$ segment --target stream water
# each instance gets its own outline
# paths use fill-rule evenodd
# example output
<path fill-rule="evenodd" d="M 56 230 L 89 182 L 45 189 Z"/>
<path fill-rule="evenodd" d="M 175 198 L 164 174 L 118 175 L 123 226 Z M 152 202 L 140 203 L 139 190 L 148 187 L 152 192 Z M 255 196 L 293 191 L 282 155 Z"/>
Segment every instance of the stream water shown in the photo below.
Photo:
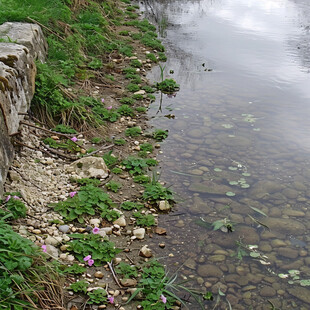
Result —
<path fill-rule="evenodd" d="M 167 50 L 168 61 L 165 65 L 164 78 L 175 78 L 181 89 L 173 96 L 159 95 L 149 112 L 154 127 L 169 130 L 169 135 L 161 147 L 161 180 L 170 184 L 177 195 L 178 204 L 174 212 L 160 218 L 159 225 L 167 229 L 166 246 L 163 250 L 157 246 L 164 239 L 154 236 L 153 247 L 157 255 L 163 258 L 169 271 L 179 269 L 180 278 L 193 280 L 186 285 L 204 292 L 212 290 L 215 300 L 205 302 L 206 309 L 228 309 L 228 300 L 233 309 L 310 309 L 310 237 L 307 232 L 310 227 L 310 74 L 310 2 L 305 0 L 176 0 L 154 1 L 149 0 L 143 9 L 162 26 L 161 35 Z M 148 76 L 153 81 L 160 81 L 160 68 L 156 68 Z M 234 232 L 225 232 L 227 225 Z M 194 305 L 189 309 L 199 309 Z M 217 304 L 217 296 L 221 297 Z"/>

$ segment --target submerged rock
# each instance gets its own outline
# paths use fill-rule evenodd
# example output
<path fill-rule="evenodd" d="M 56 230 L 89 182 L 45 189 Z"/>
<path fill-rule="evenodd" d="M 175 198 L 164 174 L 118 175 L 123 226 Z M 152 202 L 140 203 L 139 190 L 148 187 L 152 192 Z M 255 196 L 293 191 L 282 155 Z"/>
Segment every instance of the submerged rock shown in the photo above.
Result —
<path fill-rule="evenodd" d="M 310 304 L 310 298 L 309 289 L 304 287 L 294 287 L 296 288 L 292 288 L 288 289 L 288 292 L 292 295 L 298 299 L 302 301 Z"/>
<path fill-rule="evenodd" d="M 215 265 L 207 264 L 205 265 L 199 265 L 197 271 L 198 275 L 202 277 L 214 277 L 218 278 L 222 277 L 223 273 L 220 268 Z"/>
<path fill-rule="evenodd" d="M 283 185 L 272 181 L 259 181 L 253 185 L 249 193 L 250 197 L 256 199 L 260 199 L 265 197 L 271 194 L 282 191 L 284 187 Z"/>
<path fill-rule="evenodd" d="M 279 232 L 285 235 L 286 234 L 300 235 L 304 233 L 306 229 L 306 228 L 303 223 L 300 222 L 296 220 L 291 219 L 277 218 L 267 217 L 269 218 L 263 219 L 261 221 L 262 223 L 268 226 L 271 230 L 272 231 Z"/>
<path fill-rule="evenodd" d="M 222 184 L 218 184 L 214 182 L 210 181 L 202 181 L 204 182 L 197 183 L 193 183 L 189 186 L 189 190 L 193 192 L 204 193 L 220 195 L 225 195 L 227 191 L 228 192 L 232 191 L 232 189 L 228 186 Z"/>

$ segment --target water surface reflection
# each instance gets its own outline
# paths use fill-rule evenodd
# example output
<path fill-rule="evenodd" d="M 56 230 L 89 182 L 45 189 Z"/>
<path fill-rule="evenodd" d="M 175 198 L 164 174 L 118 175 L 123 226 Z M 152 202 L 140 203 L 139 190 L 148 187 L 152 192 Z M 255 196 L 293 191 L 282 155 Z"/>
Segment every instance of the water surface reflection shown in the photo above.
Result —
<path fill-rule="evenodd" d="M 235 309 L 270 309 L 270 301 L 280 309 L 308 309 L 310 302 L 307 286 L 310 278 L 310 259 L 309 254 L 310 238 L 307 234 L 310 215 L 309 203 L 310 193 L 310 133 L 309 42 L 309 19 L 310 5 L 307 1 L 267 0 L 171 1 L 148 2 L 159 23 L 164 17 L 168 22 L 168 27 L 163 32 L 169 58 L 166 67 L 166 77 L 173 77 L 181 85 L 181 89 L 174 98 L 163 96 L 162 113 L 157 113 L 158 102 L 153 105 L 150 111 L 154 126 L 169 130 L 169 137 L 162 146 L 162 179 L 173 185 L 174 190 L 183 198 L 176 212 L 164 218 L 162 224 L 169 229 L 167 240 L 174 255 L 168 259 L 169 264 L 185 262 L 182 271 L 183 277 L 195 278 L 194 286 L 217 293 L 219 286 Z M 225 219 L 233 223 L 235 229 L 233 233 L 225 233 L 205 226 L 203 221 L 210 223 Z M 150 74 L 150 78 L 159 81 L 161 72 L 158 67 Z M 163 116 L 169 113 L 175 114 L 176 119 L 168 119 Z M 158 248 L 158 257 L 170 253 Z M 250 249 L 249 245 L 257 245 L 254 251 Z M 174 75 L 167 74 L 173 68 Z M 224 308 L 228 305 L 224 302 L 220 307 Z M 209 310 L 215 305 L 207 304 Z"/>

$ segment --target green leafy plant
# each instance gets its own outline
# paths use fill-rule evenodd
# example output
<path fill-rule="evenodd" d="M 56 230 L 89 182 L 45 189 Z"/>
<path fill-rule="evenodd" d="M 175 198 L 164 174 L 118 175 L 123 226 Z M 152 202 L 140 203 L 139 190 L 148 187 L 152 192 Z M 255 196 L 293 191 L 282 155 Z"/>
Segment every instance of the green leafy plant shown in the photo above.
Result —
<path fill-rule="evenodd" d="M 123 170 L 122 169 L 118 167 L 114 167 L 111 171 L 112 173 L 117 174 L 122 174 L 123 172 Z"/>
<path fill-rule="evenodd" d="M 112 151 L 109 151 L 109 152 L 105 154 L 102 156 L 105 162 L 105 164 L 109 167 L 107 168 L 111 168 L 116 165 L 119 161 L 118 157 L 114 156 L 112 153 Z"/>
<path fill-rule="evenodd" d="M 146 91 L 148 93 L 154 93 L 155 91 L 155 89 L 147 85 L 145 86 L 143 86 L 142 89 Z"/>
<path fill-rule="evenodd" d="M 136 110 L 137 112 L 142 113 L 146 112 L 147 110 L 147 108 L 145 107 L 137 107 Z"/>
<path fill-rule="evenodd" d="M 175 301 L 177 301 L 183 304 L 184 302 L 174 293 L 181 290 L 185 291 L 193 296 L 195 300 L 199 303 L 201 309 L 205 309 L 199 299 L 200 294 L 193 291 L 187 288 L 183 285 L 176 282 L 177 278 L 177 273 L 173 274 L 169 277 L 168 273 L 166 272 L 164 267 L 159 262 L 155 260 L 150 260 L 142 269 L 141 279 L 139 282 L 136 290 L 129 300 L 130 301 L 134 298 L 139 294 L 142 294 L 143 298 L 141 305 L 143 309 L 158 310 L 173 309 Z"/>
<path fill-rule="evenodd" d="M 164 62 L 167 61 L 167 57 L 166 57 L 165 53 L 161 52 L 158 53 L 159 60 Z"/>
<path fill-rule="evenodd" d="M 124 97 L 118 101 L 123 104 L 132 105 L 134 103 L 134 99 L 129 97 Z"/>
<path fill-rule="evenodd" d="M 102 218 L 103 218 L 109 221 L 110 222 L 112 222 L 116 220 L 121 216 L 119 212 L 113 209 L 111 209 L 107 207 L 103 207 L 102 210 L 101 214 L 100 214 Z"/>
<path fill-rule="evenodd" d="M 121 207 L 122 209 L 130 211 L 135 209 L 139 210 L 143 208 L 144 206 L 145 205 L 134 202 L 126 201 L 121 204 Z"/>
<path fill-rule="evenodd" d="M 100 288 L 93 290 L 87 293 L 89 299 L 87 303 L 90 304 L 103 304 L 107 302 L 107 297 L 106 299 L 107 294 L 106 290 L 102 289 L 103 288 Z"/>
<path fill-rule="evenodd" d="M 112 191 L 116 193 L 117 192 L 119 191 L 122 186 L 120 183 L 112 181 L 109 182 L 105 184 L 107 185 L 105 185 L 107 189 Z"/>
<path fill-rule="evenodd" d="M 118 145 L 122 145 L 126 144 L 126 141 L 123 139 L 115 139 L 114 142 L 114 144 Z"/>
<path fill-rule="evenodd" d="M 118 274 L 123 275 L 121 276 L 125 279 L 133 278 L 137 278 L 138 276 L 138 271 L 135 265 L 130 265 L 126 263 L 122 262 L 121 262 L 116 266 L 115 270 Z"/>
<path fill-rule="evenodd" d="M 141 133 L 142 132 L 140 127 L 130 127 L 132 128 L 128 128 L 125 130 L 125 134 L 126 136 L 135 137 L 139 136 Z"/>
<path fill-rule="evenodd" d="M 137 84 L 131 83 L 130 82 L 127 86 L 127 90 L 131 92 L 136 92 L 140 90 L 140 88 Z"/>
<path fill-rule="evenodd" d="M 52 129 L 52 130 L 58 132 L 66 134 L 76 134 L 77 132 L 77 131 L 69 126 L 67 126 L 63 124 L 59 124 Z"/>
<path fill-rule="evenodd" d="M 63 270 L 64 273 L 73 274 L 81 274 L 85 273 L 87 269 L 84 267 L 76 263 L 72 264 L 74 265 L 68 267 Z"/>
<path fill-rule="evenodd" d="M 70 285 L 69 289 L 76 293 L 82 292 L 82 293 L 86 294 L 88 286 L 88 283 L 84 280 L 79 281 L 75 282 Z"/>
<path fill-rule="evenodd" d="M 142 197 L 143 197 L 144 200 L 149 201 L 152 203 L 155 203 L 161 200 L 165 200 L 167 201 L 174 202 L 173 192 L 169 189 L 165 187 L 158 182 L 154 183 L 144 185 L 145 189 Z"/>
<path fill-rule="evenodd" d="M 163 92 L 164 93 L 172 93 L 179 89 L 179 85 L 174 81 L 176 80 L 170 79 L 166 79 L 156 84 L 157 89 Z"/>
<path fill-rule="evenodd" d="M 145 97 L 141 94 L 135 94 L 131 97 L 134 99 L 137 100 L 141 100 Z"/>
<path fill-rule="evenodd" d="M 151 214 L 143 214 L 139 212 L 134 212 L 133 215 L 136 219 L 136 224 L 140 226 L 145 226 L 150 227 L 148 226 L 153 226 L 157 223 L 155 223 L 155 219 L 153 215 Z"/>
<path fill-rule="evenodd" d="M 7 200 L 3 201 L 0 200 L 0 204 L 4 203 L 3 208 L 5 209 L 0 209 L 0 216 L 4 216 L 8 214 L 14 219 L 20 218 L 24 218 L 26 215 L 27 209 L 25 205 L 22 201 L 19 193 L 7 193 L 6 195 L 6 199 Z"/>
<path fill-rule="evenodd" d="M 87 234 L 89 235 L 81 234 L 71 234 L 69 238 L 74 239 L 68 243 L 69 245 L 68 250 L 71 251 L 80 262 L 84 263 L 84 257 L 90 255 L 94 261 L 94 266 L 99 266 L 107 262 L 109 262 L 114 258 L 116 254 L 120 252 L 121 250 L 115 248 L 115 244 L 103 238 L 98 234 Z"/>
<path fill-rule="evenodd" d="M 167 130 L 157 129 L 153 132 L 153 138 L 158 141 L 161 141 L 167 138 L 168 136 L 168 132 Z"/>
<path fill-rule="evenodd" d="M 148 166 L 145 160 L 141 158 L 138 158 L 133 156 L 129 156 L 127 159 L 123 160 L 122 164 L 125 166 L 126 170 L 128 170 L 130 174 L 134 175 L 138 175 L 143 173 Z"/>
<path fill-rule="evenodd" d="M 142 79 L 141 79 L 140 75 L 131 73 L 127 73 L 125 76 L 126 79 L 130 79 L 132 83 L 137 84 L 138 84 L 142 83 Z"/>
<path fill-rule="evenodd" d="M 225 219 L 214 221 L 212 224 L 213 230 L 220 230 L 227 233 L 235 231 L 234 230 L 234 226 L 232 222 L 229 219 L 225 218 Z"/>
<path fill-rule="evenodd" d="M 149 183 L 151 180 L 151 178 L 149 176 L 145 175 L 136 175 L 138 176 L 134 176 L 133 179 L 134 182 L 141 184 Z"/>
<path fill-rule="evenodd" d="M 141 60 L 140 62 L 138 59 L 134 59 L 132 60 L 131 61 L 130 65 L 135 68 L 141 68 L 142 66 Z"/>
<path fill-rule="evenodd" d="M 101 189 L 96 187 L 91 184 L 87 184 L 89 185 L 82 186 L 77 194 L 73 197 L 55 204 L 51 204 L 54 206 L 54 210 L 60 213 L 63 217 L 64 221 L 71 221 L 76 220 L 81 223 L 85 223 L 84 222 L 85 215 L 94 215 L 103 211 L 113 206 L 112 201 L 107 193 L 106 193 Z"/>
<path fill-rule="evenodd" d="M 134 110 L 132 108 L 125 104 L 122 105 L 122 106 L 117 109 L 119 110 L 117 110 L 119 114 L 126 116 L 132 116 L 130 117 L 134 116 Z"/>
<path fill-rule="evenodd" d="M 158 60 L 156 56 L 154 55 L 156 54 L 150 53 L 146 55 L 146 58 L 151 60 L 152 61 L 156 63 L 157 61 L 158 63 Z"/>
<path fill-rule="evenodd" d="M 91 143 L 96 144 L 98 144 L 102 142 L 102 138 L 98 137 L 94 137 L 91 139 Z"/>

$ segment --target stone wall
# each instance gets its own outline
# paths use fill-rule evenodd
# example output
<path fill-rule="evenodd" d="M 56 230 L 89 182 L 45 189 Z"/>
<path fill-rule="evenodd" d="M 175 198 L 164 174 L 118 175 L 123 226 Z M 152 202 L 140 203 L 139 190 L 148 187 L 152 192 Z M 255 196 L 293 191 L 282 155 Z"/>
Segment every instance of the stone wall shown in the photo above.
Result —
<path fill-rule="evenodd" d="M 31 101 L 34 95 L 36 70 L 35 60 L 44 62 L 47 52 L 47 44 L 40 27 L 35 24 L 6 22 L 0 26 L 0 39 L 2 39 L 0 43 L 0 198 L 3 193 L 3 185 L 6 179 L 7 173 L 14 156 L 14 149 L 10 137 L 18 132 L 20 121 L 24 118 L 24 114 L 29 110 Z"/>

